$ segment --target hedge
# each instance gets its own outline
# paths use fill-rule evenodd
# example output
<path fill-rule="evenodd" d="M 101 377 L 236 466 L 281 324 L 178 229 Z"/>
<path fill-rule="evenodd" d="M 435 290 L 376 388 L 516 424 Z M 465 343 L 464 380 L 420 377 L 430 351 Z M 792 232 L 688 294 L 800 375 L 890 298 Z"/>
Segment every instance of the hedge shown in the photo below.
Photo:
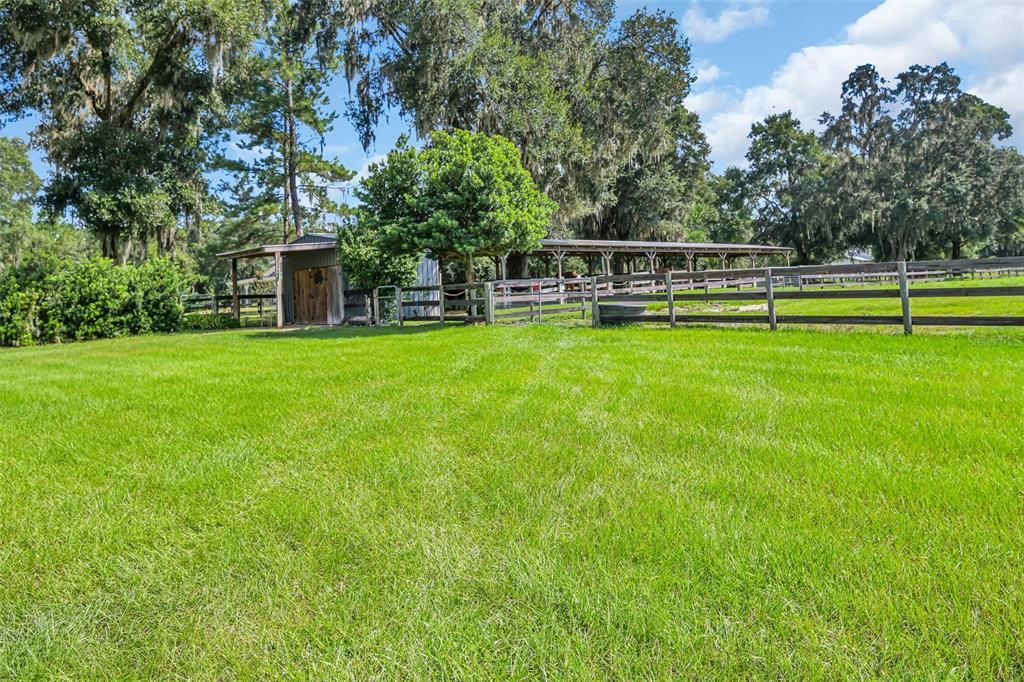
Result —
<path fill-rule="evenodd" d="M 162 258 L 150 259 L 139 265 L 116 266 L 109 260 L 97 258 L 83 261 L 59 260 L 39 261 L 0 273 L 0 345 L 15 346 L 94 339 L 154 332 L 181 331 L 184 321 L 184 308 L 180 300 L 187 287 L 185 278 L 173 262 Z"/>

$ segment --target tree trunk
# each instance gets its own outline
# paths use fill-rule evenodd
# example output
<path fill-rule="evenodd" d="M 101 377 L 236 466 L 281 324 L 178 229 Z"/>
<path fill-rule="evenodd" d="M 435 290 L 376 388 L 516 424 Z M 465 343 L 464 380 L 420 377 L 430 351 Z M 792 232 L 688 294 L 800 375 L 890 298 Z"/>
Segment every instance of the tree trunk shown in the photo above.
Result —
<path fill-rule="evenodd" d="M 908 250 L 906 242 L 904 240 L 900 240 L 897 245 L 896 252 L 896 261 L 906 261 L 907 259 Z"/>
<path fill-rule="evenodd" d="M 288 180 L 287 140 L 282 149 L 284 169 L 282 220 L 283 234 L 283 243 L 289 242 L 289 226 L 290 204 L 290 188 Z"/>
<path fill-rule="evenodd" d="M 952 242 L 951 259 L 954 260 L 961 258 L 962 246 L 962 241 L 958 238 L 954 238 Z"/>
<path fill-rule="evenodd" d="M 287 173 L 292 202 L 293 221 L 296 237 L 302 237 L 304 233 L 301 215 L 301 208 L 297 186 L 297 138 L 293 96 L 293 86 L 292 81 L 289 76 L 285 82 L 288 101 L 288 109 L 286 119 L 288 142 Z"/>
<path fill-rule="evenodd" d="M 466 271 L 466 279 L 467 283 L 475 283 L 475 278 L 473 256 L 467 256 L 465 261 Z"/>

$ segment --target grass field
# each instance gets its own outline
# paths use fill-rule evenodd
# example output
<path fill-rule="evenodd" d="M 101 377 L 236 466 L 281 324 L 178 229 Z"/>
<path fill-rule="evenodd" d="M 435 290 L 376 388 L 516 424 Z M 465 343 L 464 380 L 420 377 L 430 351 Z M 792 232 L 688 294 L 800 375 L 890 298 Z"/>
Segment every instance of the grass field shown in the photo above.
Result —
<path fill-rule="evenodd" d="M 590 328 L 538 325 L 290 332 L 244 331 L 136 338 L 0 352 L 0 677 L 449 678 L 1022 678 L 1024 668 L 1024 333 L 913 335 L 728 329 Z"/>

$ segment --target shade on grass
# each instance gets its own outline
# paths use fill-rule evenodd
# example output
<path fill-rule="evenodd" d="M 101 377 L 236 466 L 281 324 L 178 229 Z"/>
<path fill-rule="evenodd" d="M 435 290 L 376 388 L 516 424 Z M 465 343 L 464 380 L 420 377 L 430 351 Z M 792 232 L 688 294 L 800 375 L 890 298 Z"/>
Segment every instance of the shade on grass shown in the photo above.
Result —
<path fill-rule="evenodd" d="M 695 677 L 1012 677 L 1024 674 L 1024 493 L 1024 333 L 904 337 L 874 333 L 634 328 L 535 327 L 417 327 L 400 331 L 238 332 L 137 338 L 0 352 L 0 675 L 266 677 L 291 672 L 320 678 Z"/>

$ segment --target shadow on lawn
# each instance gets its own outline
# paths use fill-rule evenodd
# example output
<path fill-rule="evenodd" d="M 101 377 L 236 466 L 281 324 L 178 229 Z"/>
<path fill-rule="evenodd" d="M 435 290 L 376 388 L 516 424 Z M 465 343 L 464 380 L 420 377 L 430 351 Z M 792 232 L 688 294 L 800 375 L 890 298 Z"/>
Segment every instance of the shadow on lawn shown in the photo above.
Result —
<path fill-rule="evenodd" d="M 257 340 L 283 340 L 296 338 L 309 339 L 354 338 L 370 338 L 386 336 L 407 335 L 442 331 L 455 325 L 425 324 L 419 324 L 400 327 L 396 326 L 380 327 L 350 327 L 346 326 L 334 327 L 294 327 L 281 330 L 264 330 L 246 335 L 246 338 Z"/>

